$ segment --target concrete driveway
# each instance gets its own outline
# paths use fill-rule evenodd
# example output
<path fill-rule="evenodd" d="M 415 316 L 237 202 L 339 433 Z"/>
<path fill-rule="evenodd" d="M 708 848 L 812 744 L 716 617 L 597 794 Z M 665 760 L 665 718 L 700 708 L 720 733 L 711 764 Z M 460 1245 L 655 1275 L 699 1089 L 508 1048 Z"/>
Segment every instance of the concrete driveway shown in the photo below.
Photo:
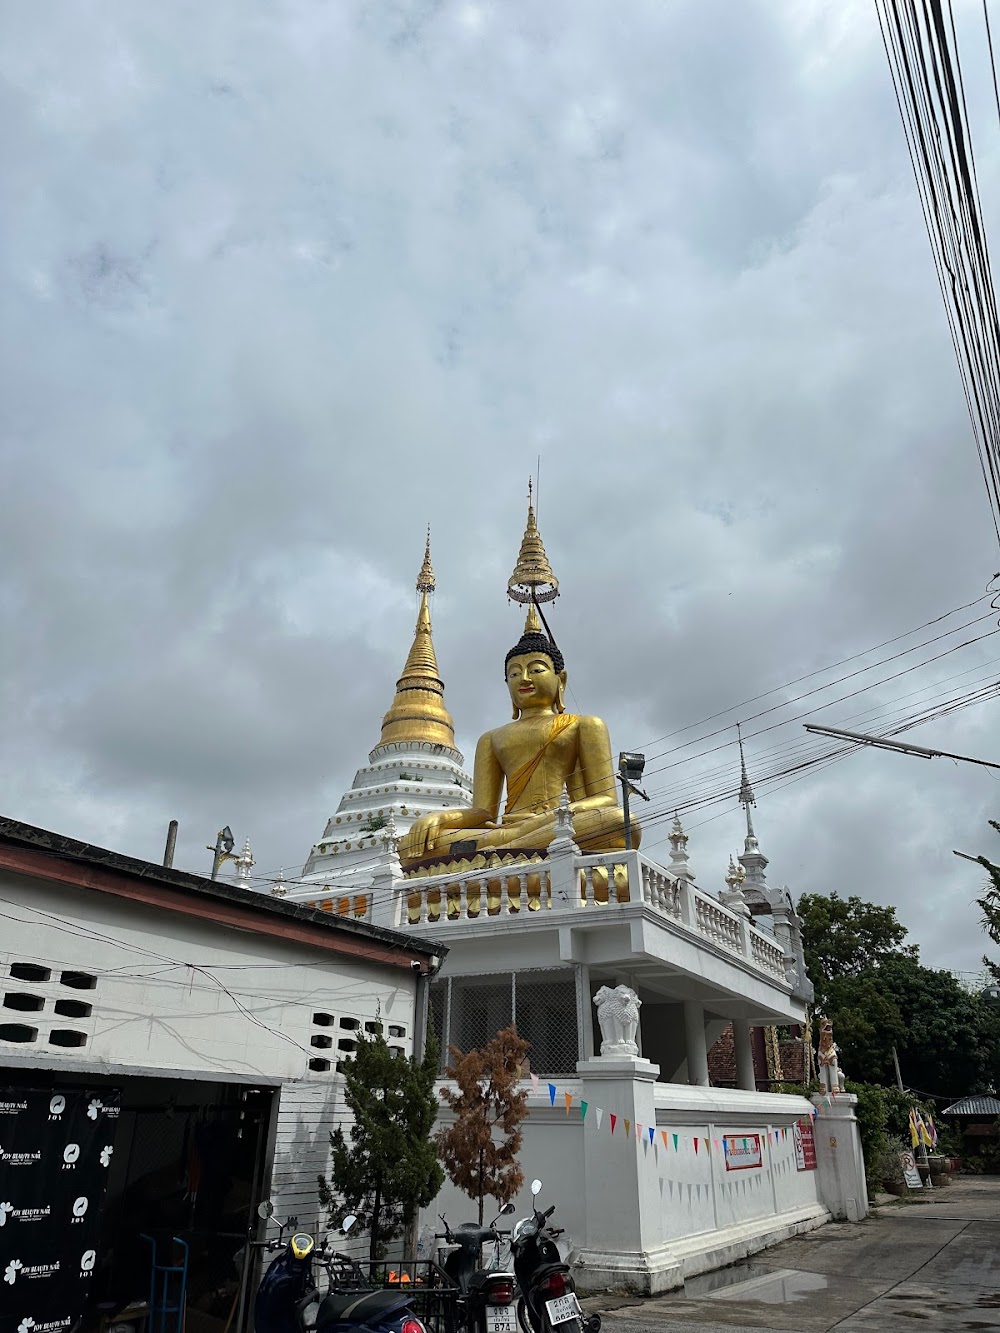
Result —
<path fill-rule="evenodd" d="M 746 1263 L 691 1280 L 682 1292 L 641 1300 L 594 1296 L 585 1302 L 588 1309 L 602 1311 L 605 1333 L 701 1333 L 769 1330 L 800 1333 L 875 1333 L 882 1330 L 961 1330 L 1000 1329 L 1000 1177 L 959 1179 L 918 1202 L 907 1201 L 880 1208 L 861 1224 L 832 1224 L 764 1251 Z"/>

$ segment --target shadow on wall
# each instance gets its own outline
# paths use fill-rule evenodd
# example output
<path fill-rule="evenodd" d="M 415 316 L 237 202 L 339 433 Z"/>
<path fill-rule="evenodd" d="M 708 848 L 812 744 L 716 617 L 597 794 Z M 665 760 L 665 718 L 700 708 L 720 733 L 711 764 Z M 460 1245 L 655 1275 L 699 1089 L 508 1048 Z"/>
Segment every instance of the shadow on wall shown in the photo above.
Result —
<path fill-rule="evenodd" d="M 277 1215 L 283 1220 L 296 1215 L 300 1227 L 311 1232 L 324 1234 L 328 1228 L 325 1212 L 320 1206 L 317 1181 L 320 1175 L 330 1176 L 330 1135 L 340 1123 L 346 1131 L 350 1121 L 337 1081 L 328 1080 L 284 1086 L 281 1091 L 272 1175 L 271 1195 Z"/>

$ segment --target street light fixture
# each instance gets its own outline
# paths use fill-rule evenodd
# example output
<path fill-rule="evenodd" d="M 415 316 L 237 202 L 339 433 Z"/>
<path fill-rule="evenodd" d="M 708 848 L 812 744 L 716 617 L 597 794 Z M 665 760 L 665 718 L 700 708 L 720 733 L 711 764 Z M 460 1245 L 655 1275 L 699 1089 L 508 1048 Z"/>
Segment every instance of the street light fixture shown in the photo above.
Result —
<path fill-rule="evenodd" d="M 622 785 L 624 819 L 625 827 L 625 847 L 627 851 L 633 850 L 629 806 L 629 793 L 637 795 L 647 802 L 650 800 L 649 796 L 635 784 L 641 779 L 645 765 L 645 755 L 638 752 L 620 752 L 618 766 L 618 779 Z"/>
<path fill-rule="evenodd" d="M 226 826 L 218 832 L 215 847 L 208 846 L 207 850 L 213 851 L 213 865 L 211 875 L 212 880 L 216 879 L 223 861 L 233 859 L 232 855 L 235 843 L 234 837 L 229 826 Z"/>

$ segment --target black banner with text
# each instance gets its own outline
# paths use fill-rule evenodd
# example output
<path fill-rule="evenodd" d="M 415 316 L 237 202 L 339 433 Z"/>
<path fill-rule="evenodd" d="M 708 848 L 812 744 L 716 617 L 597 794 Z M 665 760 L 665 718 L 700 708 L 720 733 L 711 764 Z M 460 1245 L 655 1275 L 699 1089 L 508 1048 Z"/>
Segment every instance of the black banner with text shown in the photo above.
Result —
<path fill-rule="evenodd" d="M 100 1214 L 112 1156 L 120 1102 L 118 1091 L 49 1090 L 9 1087 L 0 1089 L 0 1333 L 70 1333 L 83 1314 L 96 1261 Z"/>

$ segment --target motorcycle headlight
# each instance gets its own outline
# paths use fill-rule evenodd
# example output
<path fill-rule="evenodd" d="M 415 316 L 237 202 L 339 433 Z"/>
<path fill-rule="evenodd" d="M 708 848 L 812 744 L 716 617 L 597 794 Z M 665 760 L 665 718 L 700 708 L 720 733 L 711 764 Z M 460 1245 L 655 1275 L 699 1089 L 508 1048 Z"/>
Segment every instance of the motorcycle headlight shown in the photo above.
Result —
<path fill-rule="evenodd" d="M 290 1240 L 289 1245 L 293 1258 L 301 1260 L 307 1258 L 313 1251 L 315 1247 L 314 1237 L 305 1233 L 295 1233 Z"/>

